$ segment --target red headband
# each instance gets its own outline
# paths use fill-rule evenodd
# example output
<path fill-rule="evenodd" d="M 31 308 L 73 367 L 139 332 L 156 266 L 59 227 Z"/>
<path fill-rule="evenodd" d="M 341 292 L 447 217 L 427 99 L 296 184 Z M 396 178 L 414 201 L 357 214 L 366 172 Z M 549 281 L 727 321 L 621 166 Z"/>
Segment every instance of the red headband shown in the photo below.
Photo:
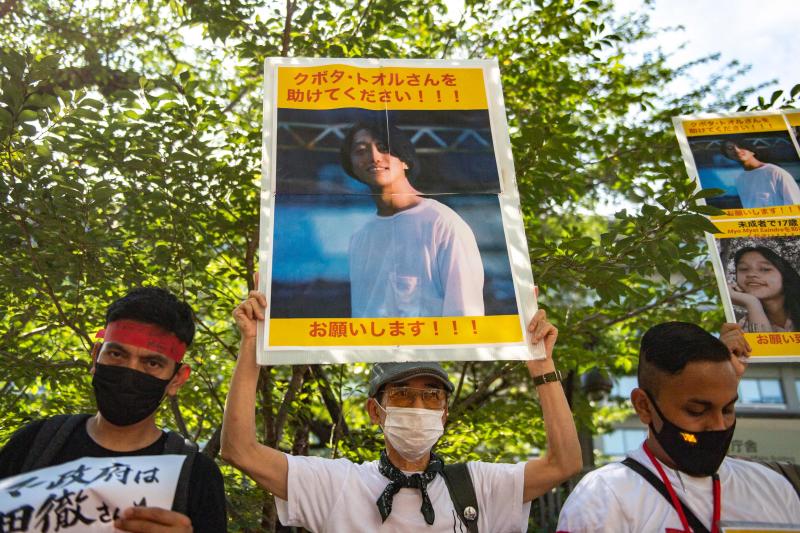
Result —
<path fill-rule="evenodd" d="M 114 342 L 128 344 L 156 352 L 180 363 L 187 348 L 186 344 L 179 339 L 174 334 L 166 332 L 161 328 L 157 326 L 136 321 L 123 319 L 109 323 L 104 330 L 97 331 L 96 338 L 102 338 L 107 342 Z"/>

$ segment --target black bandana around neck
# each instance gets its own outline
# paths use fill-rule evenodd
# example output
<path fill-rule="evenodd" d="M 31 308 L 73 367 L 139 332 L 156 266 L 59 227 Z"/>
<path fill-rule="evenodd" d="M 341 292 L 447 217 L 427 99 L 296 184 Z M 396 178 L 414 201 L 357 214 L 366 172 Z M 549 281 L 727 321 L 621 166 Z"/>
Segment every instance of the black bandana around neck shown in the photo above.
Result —
<path fill-rule="evenodd" d="M 417 473 L 407 476 L 389 461 L 386 451 L 382 450 L 380 455 L 379 472 L 390 481 L 376 502 L 384 523 L 392 511 L 393 498 L 401 488 L 417 488 L 421 491 L 422 501 L 421 512 L 427 524 L 432 525 L 434 521 L 435 515 L 427 490 L 427 486 L 437 475 L 443 471 L 444 464 L 441 458 L 432 452 L 428 466 L 423 473 Z"/>

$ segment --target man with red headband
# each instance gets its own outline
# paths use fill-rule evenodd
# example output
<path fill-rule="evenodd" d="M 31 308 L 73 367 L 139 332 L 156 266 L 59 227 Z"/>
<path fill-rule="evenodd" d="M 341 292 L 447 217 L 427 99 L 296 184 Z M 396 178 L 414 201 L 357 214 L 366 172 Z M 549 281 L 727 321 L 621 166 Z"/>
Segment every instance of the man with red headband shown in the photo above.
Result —
<path fill-rule="evenodd" d="M 106 313 L 106 327 L 96 335 L 103 340 L 92 349 L 92 383 L 98 408 L 96 415 L 63 416 L 33 422 L 16 432 L 0 452 L 0 479 L 31 470 L 60 464 L 84 457 L 116 457 L 180 453 L 187 455 L 188 475 L 187 493 L 181 493 L 181 483 L 177 489 L 173 508 L 182 511 L 137 507 L 123 510 L 114 526 L 122 531 L 175 532 L 181 531 L 214 532 L 226 531 L 225 497 L 222 476 L 214 461 L 187 444 L 175 434 L 161 429 L 155 423 L 156 411 L 165 396 L 174 396 L 189 377 L 190 367 L 181 361 L 194 336 L 193 312 L 190 307 L 165 290 L 148 287 L 135 289 L 110 305 Z M 67 428 L 63 439 L 53 437 L 63 426 Z"/>

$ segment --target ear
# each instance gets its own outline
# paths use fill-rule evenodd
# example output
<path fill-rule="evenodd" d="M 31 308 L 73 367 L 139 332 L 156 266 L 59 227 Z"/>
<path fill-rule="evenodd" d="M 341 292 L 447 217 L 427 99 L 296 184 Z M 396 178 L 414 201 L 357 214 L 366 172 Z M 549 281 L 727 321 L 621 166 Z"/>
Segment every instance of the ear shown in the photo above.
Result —
<path fill-rule="evenodd" d="M 171 396 L 175 396 L 179 390 L 189 378 L 191 371 L 191 367 L 187 364 L 183 364 L 178 370 L 177 374 L 173 377 L 170 383 L 167 387 L 167 395 Z"/>
<path fill-rule="evenodd" d="M 446 427 L 448 415 L 449 413 L 448 409 L 448 405 L 446 404 L 443 411 L 442 419 L 442 423 L 443 427 Z"/>
<path fill-rule="evenodd" d="M 380 425 L 382 421 L 381 417 L 382 413 L 379 407 L 376 399 L 371 397 L 367 399 L 366 403 L 366 407 L 372 424 Z"/>
<path fill-rule="evenodd" d="M 90 374 L 94 375 L 96 368 L 97 361 L 102 346 L 102 342 L 95 342 L 92 347 L 90 352 L 92 363 L 91 362 Z"/>
<path fill-rule="evenodd" d="M 643 424 L 648 425 L 653 421 L 653 410 L 647 395 L 641 388 L 634 388 L 631 393 L 631 402 L 640 420 Z"/>

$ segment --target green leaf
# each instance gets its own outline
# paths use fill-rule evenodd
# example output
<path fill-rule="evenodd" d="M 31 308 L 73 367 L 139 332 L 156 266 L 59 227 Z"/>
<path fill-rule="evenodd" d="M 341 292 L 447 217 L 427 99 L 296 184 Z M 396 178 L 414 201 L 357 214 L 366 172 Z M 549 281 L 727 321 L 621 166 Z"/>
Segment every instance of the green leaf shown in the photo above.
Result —
<path fill-rule="evenodd" d="M 45 140 L 40 142 L 35 145 L 35 150 L 38 155 L 47 158 L 52 158 L 52 152 L 49 145 Z"/>
<path fill-rule="evenodd" d="M 22 78 L 26 66 L 26 62 L 24 57 L 13 49 L 6 49 L 0 56 L 0 61 L 2 61 L 2 65 L 8 70 L 10 77 L 20 79 Z"/>
<path fill-rule="evenodd" d="M 38 115 L 37 112 L 29 109 L 24 109 L 26 110 L 21 111 L 18 117 L 20 122 L 27 122 L 38 119 Z"/>
<path fill-rule="evenodd" d="M 725 190 L 718 188 L 705 188 L 696 192 L 693 196 L 693 198 L 698 199 L 705 199 L 722 195 L 725 193 Z"/>
<path fill-rule="evenodd" d="M 715 234 L 719 232 L 718 228 L 704 216 L 697 214 L 686 214 L 684 215 L 679 215 L 675 220 L 676 224 L 685 226 L 709 233 Z"/>
<path fill-rule="evenodd" d="M 61 60 L 61 56 L 58 54 L 53 54 L 46 56 L 36 62 L 38 67 L 44 70 L 52 70 L 57 69 Z"/>
<path fill-rule="evenodd" d="M 13 116 L 4 108 L 0 107 L 0 126 L 10 126 L 13 120 Z"/>
<path fill-rule="evenodd" d="M 698 213 L 705 215 L 711 216 L 724 215 L 725 211 L 721 209 L 714 206 L 708 205 L 698 205 L 694 207 L 693 206 L 692 210 Z"/>
<path fill-rule="evenodd" d="M 104 103 L 95 99 L 89 98 L 84 98 L 80 101 L 80 105 L 85 106 L 91 107 L 97 110 L 102 109 L 105 105 Z"/>
<path fill-rule="evenodd" d="M 691 283 L 695 285 L 700 285 L 702 282 L 695 268 L 683 262 L 678 262 L 678 268 L 682 275 Z"/>

